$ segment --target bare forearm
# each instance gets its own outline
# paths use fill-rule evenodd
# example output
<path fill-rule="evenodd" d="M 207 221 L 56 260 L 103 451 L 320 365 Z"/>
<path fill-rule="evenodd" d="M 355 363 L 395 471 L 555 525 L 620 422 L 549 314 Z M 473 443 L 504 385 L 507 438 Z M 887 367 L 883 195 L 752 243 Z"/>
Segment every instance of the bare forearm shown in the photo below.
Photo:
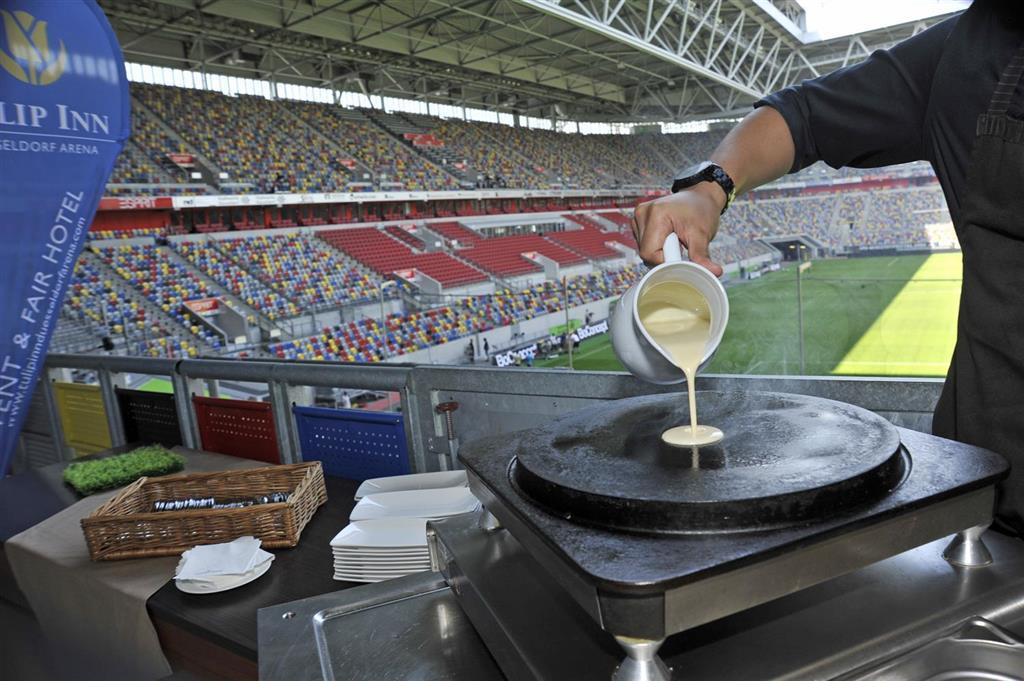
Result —
<path fill-rule="evenodd" d="M 726 194 L 716 182 L 702 182 L 676 193 L 639 204 L 636 209 L 633 227 L 641 258 L 651 266 L 663 261 L 662 246 L 667 235 L 675 232 L 687 250 L 690 260 L 705 267 L 718 276 L 722 275 L 722 267 L 711 259 L 708 248 L 717 231 L 720 214 L 727 200 Z M 795 151 L 794 143 L 787 124 L 778 111 L 763 106 L 745 117 L 723 140 L 710 158 L 733 178 L 738 195 L 783 175 L 792 167 Z"/>
<path fill-rule="evenodd" d="M 710 160 L 723 167 L 734 181 L 738 195 L 778 178 L 787 173 L 792 166 L 795 152 L 793 140 L 785 120 L 775 109 L 766 106 L 754 110 L 732 129 L 715 150 Z"/>

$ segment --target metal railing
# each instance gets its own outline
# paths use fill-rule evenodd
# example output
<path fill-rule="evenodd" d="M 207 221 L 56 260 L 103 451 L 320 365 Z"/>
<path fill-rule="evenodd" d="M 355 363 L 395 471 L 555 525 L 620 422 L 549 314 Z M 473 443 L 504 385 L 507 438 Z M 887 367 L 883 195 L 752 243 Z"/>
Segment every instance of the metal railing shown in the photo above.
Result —
<path fill-rule="evenodd" d="M 125 383 L 125 373 L 168 377 L 172 383 L 183 444 L 198 449 L 200 441 L 192 395 L 202 395 L 208 381 L 216 395 L 216 380 L 267 383 L 282 462 L 302 460 L 292 406 L 312 404 L 313 387 L 336 387 L 398 392 L 414 471 L 444 470 L 451 466 L 445 418 L 435 409 L 440 402 L 459 402 L 454 421 L 460 441 L 533 427 L 561 414 L 601 401 L 653 393 L 680 392 L 679 386 L 654 386 L 621 372 L 577 372 L 558 370 L 383 364 L 366 365 L 250 359 L 162 359 L 85 355 L 50 355 L 39 388 L 44 399 L 33 400 L 31 410 L 47 410 L 29 421 L 49 420 L 52 440 L 61 458 L 69 458 L 53 390 L 53 381 L 68 380 L 70 369 L 96 372 L 113 445 L 124 444 L 124 429 L 115 387 Z M 711 375 L 698 377 L 699 390 L 763 390 L 813 395 L 854 404 L 882 414 L 897 425 L 927 431 L 943 382 L 938 379 L 878 379 L 874 378 Z"/>

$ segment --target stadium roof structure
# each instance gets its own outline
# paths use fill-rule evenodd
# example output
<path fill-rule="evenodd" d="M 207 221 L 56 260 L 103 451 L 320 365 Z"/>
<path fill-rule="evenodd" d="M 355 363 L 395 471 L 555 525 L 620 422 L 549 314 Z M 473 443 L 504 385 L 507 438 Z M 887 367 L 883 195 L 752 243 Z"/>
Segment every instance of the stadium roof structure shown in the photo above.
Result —
<path fill-rule="evenodd" d="M 743 114 L 760 95 L 861 60 L 873 50 L 890 46 L 949 16 L 943 15 L 824 41 L 809 41 L 802 8 L 795 0 L 99 0 L 120 38 L 126 59 L 147 64 L 495 110 L 546 118 L 600 121 L 681 121 Z"/>

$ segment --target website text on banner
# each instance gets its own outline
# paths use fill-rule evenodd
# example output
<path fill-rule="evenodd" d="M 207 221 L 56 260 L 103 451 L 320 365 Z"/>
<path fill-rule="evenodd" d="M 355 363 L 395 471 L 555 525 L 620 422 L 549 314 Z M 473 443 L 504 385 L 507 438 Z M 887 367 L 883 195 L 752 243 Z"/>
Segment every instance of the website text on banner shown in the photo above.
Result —
<path fill-rule="evenodd" d="M 71 273 L 114 163 L 129 133 L 129 98 L 122 54 L 106 17 L 92 0 L 6 0 L 0 4 L 0 190 L 0 362 L 0 477 L 6 472 L 30 401 Z"/>

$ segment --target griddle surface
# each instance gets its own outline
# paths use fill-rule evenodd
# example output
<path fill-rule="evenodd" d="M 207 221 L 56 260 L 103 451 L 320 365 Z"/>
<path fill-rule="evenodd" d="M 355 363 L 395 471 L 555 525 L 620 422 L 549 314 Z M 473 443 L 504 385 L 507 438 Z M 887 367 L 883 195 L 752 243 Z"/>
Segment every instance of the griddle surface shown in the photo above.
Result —
<path fill-rule="evenodd" d="M 577 522 L 520 493 L 512 483 L 509 468 L 516 454 L 537 435 L 537 429 L 506 433 L 467 443 L 460 448 L 459 457 L 469 472 L 471 489 L 545 565 L 551 557 L 593 586 L 637 595 L 663 592 L 668 588 L 695 581 L 863 527 L 992 485 L 1007 475 L 1009 465 L 997 453 L 897 427 L 904 455 L 911 461 L 905 477 L 893 491 L 877 499 L 826 515 L 821 520 L 751 531 L 715 531 L 691 533 L 661 533 L 630 532 Z M 643 402 L 647 397 L 623 399 L 625 403 Z"/>
<path fill-rule="evenodd" d="M 564 416 L 524 435 L 516 445 L 511 477 L 520 492 L 554 512 L 588 524 L 645 532 L 703 532 L 728 529 L 754 529 L 802 522 L 882 497 L 898 485 L 907 470 L 897 430 L 884 419 L 859 407 L 819 398 L 774 393 L 700 392 L 697 397 L 700 422 L 721 427 L 726 437 L 712 446 L 679 448 L 663 443 L 660 436 L 667 428 L 690 422 L 685 395 L 660 395 L 611 402 Z"/>

